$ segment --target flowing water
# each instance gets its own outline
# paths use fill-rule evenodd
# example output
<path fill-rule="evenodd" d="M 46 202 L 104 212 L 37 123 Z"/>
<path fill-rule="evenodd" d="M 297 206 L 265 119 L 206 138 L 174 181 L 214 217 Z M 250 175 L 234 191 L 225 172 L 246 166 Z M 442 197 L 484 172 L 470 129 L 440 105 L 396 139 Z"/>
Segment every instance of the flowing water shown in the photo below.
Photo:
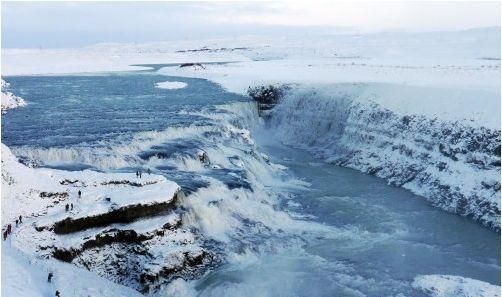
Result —
<path fill-rule="evenodd" d="M 443 212 L 428 205 L 425 200 L 402 189 L 391 187 L 381 180 L 355 171 L 321 162 L 305 151 L 286 146 L 276 141 L 275 130 L 288 127 L 266 127 L 258 116 L 254 105 L 248 98 L 226 92 L 217 85 L 205 80 L 163 76 L 151 71 L 83 75 L 6 77 L 13 93 L 27 99 L 28 106 L 10 111 L 2 117 L 2 142 L 9 146 L 21 160 L 43 166 L 73 170 L 132 171 L 149 169 L 179 183 L 188 195 L 183 204 L 187 211 L 183 220 L 204 234 L 206 247 L 221 255 L 223 261 L 200 279 L 187 282 L 178 279 L 157 294 L 212 296 L 424 296 L 410 286 L 414 276 L 424 274 L 448 274 L 464 276 L 500 285 L 500 235 L 486 229 L 467 219 Z M 181 81 L 189 84 L 185 89 L 169 90 L 155 88 L 155 83 L 164 81 Z"/>

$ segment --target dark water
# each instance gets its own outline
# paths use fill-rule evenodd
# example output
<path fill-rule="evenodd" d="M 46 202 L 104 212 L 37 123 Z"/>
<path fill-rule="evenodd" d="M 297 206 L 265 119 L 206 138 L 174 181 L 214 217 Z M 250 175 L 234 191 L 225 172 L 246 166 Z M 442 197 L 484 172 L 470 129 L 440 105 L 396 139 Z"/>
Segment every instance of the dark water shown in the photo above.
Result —
<path fill-rule="evenodd" d="M 187 207 L 203 217 L 216 216 L 216 220 L 209 224 L 193 223 L 229 255 L 225 263 L 199 280 L 184 283 L 187 295 L 212 296 L 424 296 L 411 287 L 412 278 L 422 274 L 452 274 L 500 284 L 500 235 L 486 229 L 467 219 L 443 212 L 428 205 L 425 200 L 402 189 L 391 187 L 381 180 L 355 171 L 320 162 L 304 151 L 290 148 L 274 142 L 274 132 L 263 128 L 247 98 L 226 92 L 219 86 L 205 80 L 162 76 L 146 71 L 129 73 L 71 76 L 6 77 L 13 93 L 27 99 L 28 106 L 10 111 L 2 117 L 2 142 L 11 147 L 18 156 L 38 162 L 42 165 L 67 169 L 132 170 L 136 168 L 149 168 L 178 182 L 190 194 Z M 155 88 L 155 82 L 181 81 L 189 84 L 185 89 L 167 90 Z M 287 170 L 272 170 L 260 152 L 267 153 L 273 163 L 285 165 Z M 196 157 L 202 150 L 208 154 L 211 163 L 203 165 Z M 308 182 L 311 186 L 296 186 L 297 179 Z M 241 128 L 250 128 L 252 138 L 247 137 Z M 294 223 L 286 213 L 297 218 Z"/>
<path fill-rule="evenodd" d="M 178 113 L 182 109 L 187 111 L 198 110 L 204 106 L 248 100 L 241 96 L 226 92 L 219 86 L 205 80 L 163 76 L 151 74 L 124 73 L 126 74 L 115 74 L 80 76 L 58 76 L 4 77 L 11 85 L 11 91 L 30 102 L 25 108 L 14 109 L 4 116 L 2 122 L 2 141 L 9 146 L 31 145 L 41 147 L 61 147 L 87 142 L 91 143 L 112 138 L 121 135 L 142 131 L 161 130 L 170 126 L 187 126 L 191 124 L 200 125 L 206 124 L 204 119 Z M 174 90 L 155 88 L 155 83 L 169 80 L 188 83 L 186 88 Z"/>

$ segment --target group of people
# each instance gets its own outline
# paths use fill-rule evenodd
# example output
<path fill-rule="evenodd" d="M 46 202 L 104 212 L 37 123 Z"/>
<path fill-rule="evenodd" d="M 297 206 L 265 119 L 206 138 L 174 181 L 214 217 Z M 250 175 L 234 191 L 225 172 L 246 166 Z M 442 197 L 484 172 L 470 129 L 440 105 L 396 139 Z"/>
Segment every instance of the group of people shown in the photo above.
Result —
<path fill-rule="evenodd" d="M 48 282 L 50 283 L 52 282 L 53 274 L 52 272 L 49 272 L 48 277 Z M 61 292 L 60 294 L 59 290 L 56 290 L 55 295 L 57 297 L 61 297 Z"/>
<path fill-rule="evenodd" d="M 68 202 L 65 206 L 65 211 L 67 212 L 71 210 L 73 210 L 73 203 L 68 204 Z M 78 198 L 80 199 L 82 194 L 81 190 L 78 190 Z"/>
<path fill-rule="evenodd" d="M 136 172 L 136 177 L 138 178 L 142 178 L 142 172 L 143 171 L 139 170 L 137 171 Z M 149 169 L 147 169 L 147 172 L 149 176 L 151 174 L 151 170 Z"/>
<path fill-rule="evenodd" d="M 12 233 L 12 224 L 8 224 L 5 229 L 3 233 L 3 239 L 6 240 L 8 236 Z M 20 215 L 15 221 L 15 225 L 16 227 L 20 224 L 22 223 L 22 215 Z M 65 205 L 65 211 L 73 210 L 73 203 L 71 203 Z M 53 274 L 52 272 L 49 272 L 47 280 L 50 284 L 52 282 Z M 56 290 L 55 295 L 57 297 L 61 297 L 61 294 L 59 290 Z M 79 189 L 78 194 L 78 198 L 81 198 L 82 193 Z"/>
<path fill-rule="evenodd" d="M 3 233 L 3 240 L 6 240 L 9 234 L 10 235 L 12 232 L 12 224 L 8 224 L 6 227 L 4 232 Z M 15 220 L 16 227 L 20 224 L 22 223 L 22 215 L 20 215 L 18 219 Z"/>
<path fill-rule="evenodd" d="M 69 210 L 73 210 L 73 203 L 69 204 L 66 204 L 65 207 L 65 211 L 68 212 Z"/>

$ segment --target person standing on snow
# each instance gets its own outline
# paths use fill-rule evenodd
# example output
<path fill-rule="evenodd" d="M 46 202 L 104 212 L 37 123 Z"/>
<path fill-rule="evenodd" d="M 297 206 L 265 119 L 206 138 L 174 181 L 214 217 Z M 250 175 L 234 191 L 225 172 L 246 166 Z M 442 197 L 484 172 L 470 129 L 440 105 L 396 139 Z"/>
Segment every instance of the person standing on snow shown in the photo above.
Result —
<path fill-rule="evenodd" d="M 78 194 L 78 198 L 81 198 L 81 191 L 79 189 Z"/>
<path fill-rule="evenodd" d="M 53 273 L 51 271 L 48 275 L 48 281 L 50 284 L 53 277 Z"/>
<path fill-rule="evenodd" d="M 22 223 L 22 216 L 20 214 L 19 219 L 19 223 Z"/>

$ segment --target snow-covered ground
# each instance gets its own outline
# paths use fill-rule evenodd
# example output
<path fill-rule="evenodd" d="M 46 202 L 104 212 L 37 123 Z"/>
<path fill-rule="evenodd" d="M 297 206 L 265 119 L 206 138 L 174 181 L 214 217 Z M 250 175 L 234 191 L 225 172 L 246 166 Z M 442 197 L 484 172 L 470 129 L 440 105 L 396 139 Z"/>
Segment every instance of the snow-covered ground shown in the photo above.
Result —
<path fill-rule="evenodd" d="M 17 158 L 13 155 L 8 147 L 2 144 L 2 225 L 12 221 L 20 215 L 27 217 L 36 216 L 49 213 L 58 216 L 64 216 L 63 206 L 59 206 L 57 210 L 48 211 L 57 202 L 69 201 L 79 203 L 72 217 L 97 215 L 108 212 L 111 207 L 118 208 L 129 205 L 138 204 L 169 202 L 179 190 L 179 186 L 175 183 L 167 180 L 162 176 L 143 174 L 141 180 L 130 173 L 126 174 L 120 173 L 101 173 L 89 170 L 81 171 L 66 171 L 40 168 L 36 169 L 28 167 L 18 162 Z M 43 197 L 42 192 L 51 193 L 60 193 L 59 197 L 61 201 L 56 200 L 52 197 Z M 82 199 L 76 199 L 78 190 L 83 192 Z M 141 189 L 137 191 L 131 191 L 131 187 Z M 110 201 L 105 200 L 110 197 Z"/>
<path fill-rule="evenodd" d="M 139 297 L 143 295 L 129 287 L 118 285 L 84 269 L 78 268 L 73 265 L 54 260 L 35 259 L 20 252 L 8 241 L 3 243 L 1 256 L 2 262 L 2 285 L 1 292 L 2 296 L 35 297 L 40 297 L 55 296 L 56 289 L 64 296 L 85 297 L 92 296 L 115 297 L 131 296 L 129 297 Z M 54 276 L 51 283 L 47 282 L 48 272 L 52 272 Z"/>
<path fill-rule="evenodd" d="M 176 271 L 178 276 L 191 275 L 198 272 L 193 267 L 200 266 L 209 254 L 198 244 L 194 234 L 181 225 L 181 217 L 175 211 L 175 205 L 182 196 L 179 186 L 164 177 L 143 172 L 140 178 L 131 173 L 101 173 L 88 170 L 75 172 L 40 168 L 31 168 L 19 163 L 8 147 L 2 144 L 2 233 L 10 223 L 14 231 L 4 242 L 2 249 L 2 292 L 10 296 L 46 296 L 54 294 L 57 288 L 65 296 L 84 296 L 96 294 L 103 296 L 134 296 L 138 293 L 100 279 L 98 275 L 139 290 L 148 291 L 150 285 L 155 286 L 155 280 L 166 271 Z M 48 270 L 55 273 L 55 283 L 49 286 L 46 282 Z M 70 279 L 76 275 L 82 275 L 83 282 L 72 286 Z M 71 263 L 81 268 L 51 260 L 34 260 L 53 257 Z M 21 278 L 30 284 L 25 287 L 17 278 Z M 82 272 L 83 267 L 96 273 Z M 22 223 L 14 223 L 22 215 Z M 128 271 L 126 279 L 120 271 Z M 131 257 L 130 261 L 123 262 L 124 257 Z M 141 256 L 149 258 L 140 261 Z M 113 265 L 117 270 L 110 270 Z M 79 189 L 83 195 L 78 196 Z"/>
<path fill-rule="evenodd" d="M 495 286 L 485 282 L 464 277 L 447 275 L 422 275 L 416 277 L 413 283 L 413 287 L 427 294 L 432 297 L 494 297 L 501 296 L 501 291 L 499 286 Z"/>

